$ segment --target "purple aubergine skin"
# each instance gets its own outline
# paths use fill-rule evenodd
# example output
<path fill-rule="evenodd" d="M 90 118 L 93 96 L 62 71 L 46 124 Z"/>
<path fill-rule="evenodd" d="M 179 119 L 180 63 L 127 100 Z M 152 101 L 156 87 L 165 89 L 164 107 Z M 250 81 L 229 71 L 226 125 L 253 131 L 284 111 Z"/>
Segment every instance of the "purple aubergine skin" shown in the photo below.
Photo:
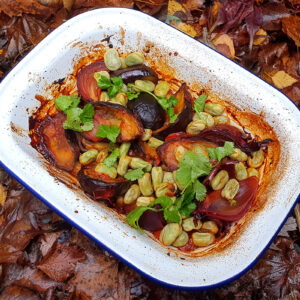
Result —
<path fill-rule="evenodd" d="M 160 139 L 165 139 L 168 135 L 173 133 L 182 131 L 185 132 L 187 126 L 192 120 L 193 114 L 192 101 L 191 103 L 192 98 L 191 95 L 188 90 L 186 84 L 182 84 L 182 85 L 179 90 L 176 94 L 175 97 L 181 92 L 185 93 L 184 94 L 184 107 L 180 114 L 178 116 L 174 123 L 169 123 L 167 127 L 166 128 L 162 130 L 158 130 L 152 134 L 157 138 Z"/>
<path fill-rule="evenodd" d="M 165 112 L 159 104 L 154 97 L 149 94 L 145 93 L 141 93 L 136 99 L 129 101 L 127 107 L 133 112 L 137 114 L 140 118 L 144 127 L 145 128 L 153 130 L 156 130 L 162 127 L 165 121 Z"/>
<path fill-rule="evenodd" d="M 126 84 L 135 82 L 135 80 L 147 80 L 151 81 L 156 84 L 158 81 L 158 77 L 156 73 L 152 69 L 148 67 L 143 64 L 139 65 L 137 65 L 129 67 L 125 69 L 122 69 L 111 72 L 111 77 L 120 77 L 122 78 L 124 83 Z"/>
<path fill-rule="evenodd" d="M 229 125 L 217 125 L 210 128 L 207 128 L 200 132 L 197 136 L 206 140 L 214 143 L 219 146 L 223 146 L 226 141 L 234 142 L 235 147 L 240 149 L 244 152 L 250 156 L 251 152 L 258 151 L 263 143 L 267 141 L 270 142 L 270 140 L 259 142 L 254 139 L 248 140 L 252 138 L 247 134 L 246 134 L 237 128 L 233 126 Z"/>
<path fill-rule="evenodd" d="M 36 142 L 31 141 L 31 145 L 39 151 L 43 155 L 45 159 L 59 168 L 66 171 L 71 171 L 72 167 L 68 168 L 58 164 L 55 155 L 56 154 L 50 150 L 47 146 L 45 142 L 44 129 L 51 124 L 54 124 L 57 128 L 57 132 L 61 135 L 59 139 L 64 139 L 67 141 L 66 145 L 71 149 L 74 154 L 73 168 L 79 156 L 79 148 L 77 144 L 76 137 L 74 132 L 70 130 L 64 130 L 62 126 L 64 121 L 65 121 L 66 117 L 63 113 L 58 113 L 53 117 L 47 116 L 39 125 L 36 130 L 34 134 L 36 138 Z"/>
<path fill-rule="evenodd" d="M 166 222 L 163 216 L 163 212 L 161 211 L 158 212 L 150 210 L 146 210 L 142 215 L 139 220 L 139 225 L 142 229 L 150 231 L 155 231 L 162 230 L 163 228 L 166 224 Z"/>
<path fill-rule="evenodd" d="M 92 197 L 95 200 L 105 200 L 113 204 L 116 200 L 118 196 L 124 195 L 129 188 L 131 184 L 130 182 L 126 180 L 113 182 L 106 182 L 98 179 L 92 178 L 86 175 L 82 169 L 78 174 L 78 179 L 81 186 L 85 193 Z"/>

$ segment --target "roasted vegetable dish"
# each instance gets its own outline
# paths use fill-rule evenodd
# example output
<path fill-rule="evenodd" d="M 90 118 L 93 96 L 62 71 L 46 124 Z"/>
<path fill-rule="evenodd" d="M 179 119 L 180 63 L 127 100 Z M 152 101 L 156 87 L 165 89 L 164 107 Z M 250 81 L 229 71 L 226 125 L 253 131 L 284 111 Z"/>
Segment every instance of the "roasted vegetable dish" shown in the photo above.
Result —
<path fill-rule="evenodd" d="M 68 94 L 62 94 L 54 99 L 53 106 L 42 120 L 31 120 L 30 125 L 31 144 L 53 165 L 75 176 L 84 192 L 96 201 L 103 201 L 126 217 L 127 224 L 141 231 L 148 230 L 164 245 L 177 248 L 181 251 L 190 252 L 198 248 L 212 245 L 225 236 L 231 226 L 243 218 L 254 202 L 260 185 L 261 168 L 265 162 L 270 139 L 258 141 L 244 128 L 240 128 L 229 115 L 225 106 L 214 100 L 205 92 L 199 91 L 197 97 L 192 96 L 185 82 L 176 90 L 152 69 L 144 64 L 145 59 L 142 53 L 136 52 L 121 56 L 115 48 L 109 48 L 104 55 L 104 60 L 94 62 L 80 69 L 76 79 L 78 89 Z"/>

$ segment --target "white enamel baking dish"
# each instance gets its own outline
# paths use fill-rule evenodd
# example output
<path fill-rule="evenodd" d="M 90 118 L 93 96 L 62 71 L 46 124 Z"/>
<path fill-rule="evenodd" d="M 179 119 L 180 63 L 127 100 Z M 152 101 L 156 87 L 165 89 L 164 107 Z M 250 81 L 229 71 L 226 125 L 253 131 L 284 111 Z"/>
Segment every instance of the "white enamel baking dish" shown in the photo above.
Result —
<path fill-rule="evenodd" d="M 279 91 L 213 50 L 171 27 L 147 15 L 133 10 L 114 8 L 105 8 L 91 11 L 78 16 L 65 23 L 49 35 L 24 58 L 8 75 L 0 85 L 0 157 L 1 165 L 38 197 L 84 233 L 134 268 L 149 277 L 169 286 L 185 288 L 207 288 L 226 283 L 236 278 L 249 269 L 269 245 L 280 229 L 297 200 L 300 190 L 300 135 L 300 114 L 296 106 Z M 80 57 L 87 54 L 84 50 L 93 45 L 99 44 L 102 39 L 112 34 L 110 42 L 116 47 L 125 52 L 141 50 L 149 40 L 154 45 L 150 49 L 149 56 L 156 55 L 157 49 L 167 60 L 168 64 L 175 69 L 175 77 L 188 83 L 200 82 L 231 101 L 241 109 L 249 109 L 256 113 L 260 113 L 268 123 L 272 125 L 281 143 L 281 161 L 274 176 L 281 177 L 263 209 L 255 214 L 249 223 L 232 245 L 223 251 L 196 258 L 178 256 L 164 248 L 148 237 L 131 228 L 119 219 L 114 212 L 88 199 L 83 193 L 72 190 L 49 174 L 43 158 L 30 145 L 28 134 L 28 118 L 40 103 L 35 98 L 36 94 L 43 94 L 48 85 L 72 72 L 74 64 Z M 178 55 L 167 55 L 176 51 Z"/>

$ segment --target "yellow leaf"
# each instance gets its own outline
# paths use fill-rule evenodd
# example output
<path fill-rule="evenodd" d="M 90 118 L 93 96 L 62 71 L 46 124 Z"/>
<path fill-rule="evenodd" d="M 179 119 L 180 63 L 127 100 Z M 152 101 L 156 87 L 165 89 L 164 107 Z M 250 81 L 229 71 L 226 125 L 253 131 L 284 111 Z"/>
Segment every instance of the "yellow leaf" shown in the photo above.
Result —
<path fill-rule="evenodd" d="M 212 8 L 212 14 L 214 19 L 216 19 L 218 14 L 219 9 L 221 5 L 222 4 L 218 1 L 216 2 L 215 2 Z"/>
<path fill-rule="evenodd" d="M 3 49 L 0 49 L 0 56 L 3 52 Z"/>
<path fill-rule="evenodd" d="M 69 11 L 70 11 L 74 3 L 74 0 L 63 0 L 63 4 L 65 8 Z"/>
<path fill-rule="evenodd" d="M 212 41 L 215 46 L 223 44 L 227 45 L 229 47 L 230 53 L 233 59 L 235 56 L 235 50 L 234 46 L 233 41 L 227 34 L 223 34 L 218 36 Z"/>
<path fill-rule="evenodd" d="M 4 185 L 0 184 L 0 205 L 1 205 L 3 206 L 6 200 L 7 195 L 7 191 L 6 190 L 3 186 Z"/>
<path fill-rule="evenodd" d="M 256 33 L 254 38 L 253 45 L 259 45 L 265 40 L 267 36 L 267 32 L 265 30 L 261 29 L 259 29 Z"/>
<path fill-rule="evenodd" d="M 178 2 L 174 0 L 170 0 L 168 3 L 168 13 L 169 15 L 173 15 L 175 12 L 180 11 L 185 11 L 184 7 Z"/>
<path fill-rule="evenodd" d="M 282 89 L 290 86 L 297 82 L 299 82 L 294 78 L 290 76 L 290 75 L 283 71 L 279 71 L 274 75 L 272 76 L 272 80 L 274 84 L 277 88 Z"/>
<path fill-rule="evenodd" d="M 174 24 L 171 20 L 171 25 L 176 28 L 185 33 L 191 36 L 191 37 L 195 37 L 197 34 L 197 33 L 193 27 L 189 24 L 183 23 L 185 22 L 181 22 L 178 24 Z"/>

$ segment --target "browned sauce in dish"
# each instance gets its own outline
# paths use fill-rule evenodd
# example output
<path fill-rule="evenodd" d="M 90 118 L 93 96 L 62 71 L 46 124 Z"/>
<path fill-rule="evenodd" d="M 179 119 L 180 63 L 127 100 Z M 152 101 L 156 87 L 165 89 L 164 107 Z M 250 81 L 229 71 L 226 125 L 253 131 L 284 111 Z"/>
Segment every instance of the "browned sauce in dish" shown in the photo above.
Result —
<path fill-rule="evenodd" d="M 271 127 L 258 115 L 240 111 L 225 101 L 217 100 L 205 91 L 198 91 L 196 98 L 184 81 L 177 89 L 170 83 L 174 78 L 146 65 L 143 53 L 137 52 L 120 55 L 116 49 L 110 48 L 100 57 L 83 58 L 76 66 L 73 73 L 55 85 L 54 99 L 48 100 L 40 96 L 41 106 L 30 120 L 31 145 L 43 155 L 52 166 L 69 174 L 67 179 L 79 184 L 82 190 L 95 201 L 102 201 L 125 217 L 128 224 L 138 230 L 152 232 L 151 237 L 174 251 L 188 255 L 202 255 L 222 248 L 237 235 L 250 214 L 263 206 L 264 192 L 277 165 L 280 151 L 279 143 Z"/>

